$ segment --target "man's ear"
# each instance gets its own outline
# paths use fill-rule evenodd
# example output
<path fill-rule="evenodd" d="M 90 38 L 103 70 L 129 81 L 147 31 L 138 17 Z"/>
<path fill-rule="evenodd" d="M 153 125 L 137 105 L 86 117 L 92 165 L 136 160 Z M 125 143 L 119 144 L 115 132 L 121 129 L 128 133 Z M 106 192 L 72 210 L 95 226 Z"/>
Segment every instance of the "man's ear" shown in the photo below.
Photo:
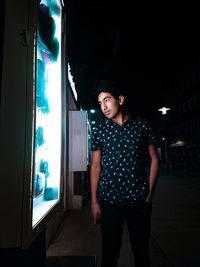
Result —
<path fill-rule="evenodd" d="M 123 95 L 121 95 L 120 94 L 119 99 L 118 101 L 120 105 L 123 105 L 125 99 Z"/>

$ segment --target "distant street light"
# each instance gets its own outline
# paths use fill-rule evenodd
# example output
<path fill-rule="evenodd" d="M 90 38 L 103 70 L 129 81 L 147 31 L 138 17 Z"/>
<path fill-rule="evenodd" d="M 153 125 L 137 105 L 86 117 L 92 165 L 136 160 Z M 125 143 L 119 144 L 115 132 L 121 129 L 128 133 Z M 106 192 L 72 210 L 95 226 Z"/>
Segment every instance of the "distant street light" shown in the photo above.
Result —
<path fill-rule="evenodd" d="M 163 113 L 162 114 L 162 115 L 166 115 L 168 113 L 166 112 L 170 110 L 170 108 L 164 107 L 161 108 L 157 110 Z"/>

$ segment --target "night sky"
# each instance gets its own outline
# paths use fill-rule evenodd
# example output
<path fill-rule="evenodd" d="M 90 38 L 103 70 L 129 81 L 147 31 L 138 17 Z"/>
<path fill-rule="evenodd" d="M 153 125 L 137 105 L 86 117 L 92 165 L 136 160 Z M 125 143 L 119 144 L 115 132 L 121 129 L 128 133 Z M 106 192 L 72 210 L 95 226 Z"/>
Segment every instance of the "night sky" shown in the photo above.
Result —
<path fill-rule="evenodd" d="M 166 95 L 172 91 L 177 80 L 186 75 L 187 71 L 192 69 L 199 68 L 200 52 L 199 30 L 200 32 L 200 17 L 196 8 L 190 9 L 182 7 L 177 8 L 175 6 L 159 6 L 151 4 L 145 6 L 133 5 L 124 3 L 118 4 L 111 1 L 86 1 L 74 0 L 67 3 L 66 8 L 68 21 L 67 28 L 68 55 L 77 89 L 81 97 L 81 104 L 84 109 L 95 108 L 97 103 L 93 95 L 93 85 L 96 80 L 105 79 L 112 79 L 117 81 L 123 88 L 126 94 L 130 111 L 146 116 L 150 115 L 159 107 L 165 103 Z"/>

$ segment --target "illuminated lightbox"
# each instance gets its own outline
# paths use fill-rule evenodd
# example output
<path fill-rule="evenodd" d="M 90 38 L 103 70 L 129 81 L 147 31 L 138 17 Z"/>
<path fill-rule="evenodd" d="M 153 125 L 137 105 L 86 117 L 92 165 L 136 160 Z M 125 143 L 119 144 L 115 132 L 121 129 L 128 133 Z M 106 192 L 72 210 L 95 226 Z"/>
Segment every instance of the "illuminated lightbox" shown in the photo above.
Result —
<path fill-rule="evenodd" d="M 33 167 L 33 203 L 32 226 L 33 227 L 39 222 L 60 199 L 61 156 L 61 84 L 61 13 L 62 9 L 61 8 L 60 1 L 54 0 L 49 1 L 38 1 L 38 10 L 37 33 L 36 43 L 35 64 L 35 90 L 34 94 L 35 102 L 33 109 L 35 113 L 34 136 L 34 152 L 33 156 L 34 160 Z"/>

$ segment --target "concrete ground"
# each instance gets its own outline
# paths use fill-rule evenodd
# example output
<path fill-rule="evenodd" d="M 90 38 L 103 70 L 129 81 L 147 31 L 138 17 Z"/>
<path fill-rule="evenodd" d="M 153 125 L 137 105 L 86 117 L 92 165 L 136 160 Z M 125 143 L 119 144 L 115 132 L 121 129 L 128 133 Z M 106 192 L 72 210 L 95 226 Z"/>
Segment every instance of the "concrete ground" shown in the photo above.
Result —
<path fill-rule="evenodd" d="M 199 244 L 200 236 L 200 214 L 199 210 L 200 204 L 200 174 L 182 171 L 165 170 L 163 167 L 161 170 L 153 203 L 152 220 L 152 231 L 150 243 L 150 250 L 152 267 L 200 267 L 200 261 L 199 252 L 200 248 Z M 62 224 L 53 241 L 47 250 L 47 256 L 87 255 L 96 255 L 98 266 L 100 266 L 100 235 L 99 228 L 93 225 L 90 212 L 89 200 L 81 211 L 68 211 Z M 126 226 L 124 231 L 122 247 L 118 267 L 134 267 L 134 260 L 131 251 Z"/>

